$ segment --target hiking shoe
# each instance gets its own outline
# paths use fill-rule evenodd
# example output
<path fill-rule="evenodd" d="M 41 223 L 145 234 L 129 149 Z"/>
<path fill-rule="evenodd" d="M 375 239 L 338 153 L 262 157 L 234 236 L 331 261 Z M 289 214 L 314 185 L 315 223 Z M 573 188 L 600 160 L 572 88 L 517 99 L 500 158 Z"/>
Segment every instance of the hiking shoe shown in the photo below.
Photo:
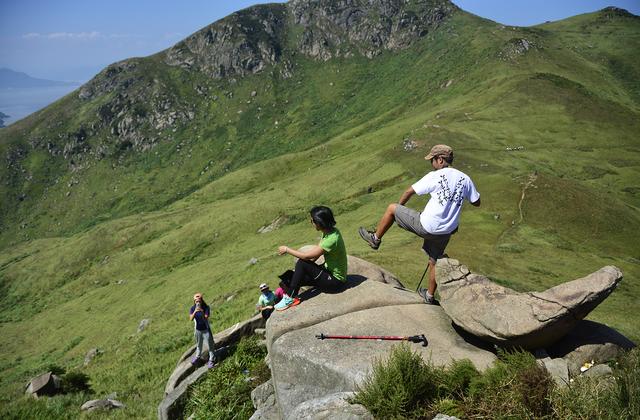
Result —
<path fill-rule="evenodd" d="M 430 296 L 428 294 L 428 289 L 424 288 L 420 288 L 419 290 L 418 288 L 418 294 L 423 298 L 424 302 L 424 303 L 432 305 L 437 305 L 440 303 L 434 298 L 436 297 Z"/>
<path fill-rule="evenodd" d="M 367 242 L 372 249 L 376 250 L 380 247 L 381 240 L 376 238 L 374 234 L 376 232 L 371 232 L 362 227 L 360 227 L 358 231 L 362 239 Z"/>
<path fill-rule="evenodd" d="M 279 303 L 274 306 L 274 308 L 278 311 L 283 311 L 289 308 L 290 307 L 297 305 L 301 302 L 299 298 L 292 298 L 285 294 Z"/>
<path fill-rule="evenodd" d="M 191 363 L 192 365 L 196 365 L 199 362 L 200 358 L 199 356 L 196 356 L 191 359 Z"/>
<path fill-rule="evenodd" d="M 215 361 L 211 360 L 209 360 L 207 364 L 207 368 L 210 369 L 214 367 L 215 365 Z"/>

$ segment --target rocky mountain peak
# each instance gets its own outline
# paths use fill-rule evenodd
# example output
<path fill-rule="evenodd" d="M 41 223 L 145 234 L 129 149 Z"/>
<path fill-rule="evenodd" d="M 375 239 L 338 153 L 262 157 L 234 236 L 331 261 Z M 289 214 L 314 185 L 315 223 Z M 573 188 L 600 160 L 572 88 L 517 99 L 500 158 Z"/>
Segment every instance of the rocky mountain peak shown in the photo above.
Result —
<path fill-rule="evenodd" d="M 304 54 L 319 59 L 326 60 L 336 56 L 348 56 L 357 52 L 370 58 L 379 54 L 384 50 L 395 50 L 405 48 L 437 27 L 444 19 L 458 9 L 450 1 L 427 0 L 292 0 L 289 5 L 294 24 L 303 30 L 297 41 L 297 47 Z"/>
<path fill-rule="evenodd" d="M 287 53 L 293 54 L 300 53 L 311 58 L 325 61 L 334 57 L 361 54 L 371 58 L 386 50 L 395 50 L 405 48 L 434 29 L 458 8 L 447 0 L 293 0 L 286 4 L 259 5 L 242 10 L 214 23 L 183 40 L 165 52 L 165 63 L 187 69 L 197 69 L 215 78 L 242 76 L 262 71 L 267 66 L 282 62 L 287 66 L 288 60 Z M 288 76 L 286 68 L 283 75 Z"/>

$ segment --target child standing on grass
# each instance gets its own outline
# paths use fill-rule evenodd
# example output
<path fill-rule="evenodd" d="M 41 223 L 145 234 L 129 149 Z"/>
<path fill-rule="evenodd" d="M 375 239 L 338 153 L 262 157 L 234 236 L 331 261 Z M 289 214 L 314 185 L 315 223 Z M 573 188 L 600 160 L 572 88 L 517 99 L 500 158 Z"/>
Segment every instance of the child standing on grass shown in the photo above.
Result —
<path fill-rule="evenodd" d="M 193 365 L 197 364 L 202 353 L 202 348 L 205 338 L 207 341 L 209 352 L 209 359 L 207 365 L 208 369 L 214 367 L 215 360 L 214 347 L 214 342 L 209 323 L 210 308 L 203 299 L 202 293 L 196 293 L 193 298 L 194 300 L 194 304 L 190 309 L 190 321 L 194 321 L 194 334 L 196 342 L 196 352 L 191 361 Z"/>

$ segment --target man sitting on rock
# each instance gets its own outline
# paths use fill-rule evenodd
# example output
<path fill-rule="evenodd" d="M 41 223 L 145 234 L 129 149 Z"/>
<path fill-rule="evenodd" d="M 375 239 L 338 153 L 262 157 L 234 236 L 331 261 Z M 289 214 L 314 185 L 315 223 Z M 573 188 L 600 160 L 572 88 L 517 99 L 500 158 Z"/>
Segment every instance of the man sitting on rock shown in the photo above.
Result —
<path fill-rule="evenodd" d="M 464 199 L 468 200 L 473 206 L 480 207 L 480 196 L 471 179 L 464 173 L 451 167 L 454 157 L 452 148 L 446 145 L 435 145 L 424 159 L 429 160 L 434 170 L 412 185 L 402 195 L 398 203 L 390 204 L 379 222 L 375 231 L 367 231 L 364 227 L 359 227 L 359 234 L 372 248 L 377 250 L 381 243 L 382 237 L 395 221 L 400 227 L 413 233 L 424 239 L 423 248 L 429 258 L 428 266 L 429 272 L 428 289 L 420 289 L 418 292 L 428 304 L 437 304 L 434 297 L 436 286 L 435 264 L 438 257 L 442 256 L 452 234 L 457 231 L 460 214 Z M 432 195 L 421 214 L 403 205 L 415 194 L 421 195 L 428 194 Z"/>

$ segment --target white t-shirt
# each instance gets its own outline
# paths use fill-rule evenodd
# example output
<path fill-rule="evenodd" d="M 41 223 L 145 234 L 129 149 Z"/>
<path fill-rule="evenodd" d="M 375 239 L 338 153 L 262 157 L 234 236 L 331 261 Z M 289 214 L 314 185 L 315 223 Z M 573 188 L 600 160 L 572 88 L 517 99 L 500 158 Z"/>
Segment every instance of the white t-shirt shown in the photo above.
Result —
<path fill-rule="evenodd" d="M 411 186 L 418 195 L 430 194 L 431 196 L 420 216 L 421 223 L 427 232 L 434 234 L 447 234 L 452 232 L 457 228 L 464 198 L 471 202 L 475 202 L 481 197 L 470 178 L 462 172 L 454 168 L 446 167 L 429 173 Z"/>

